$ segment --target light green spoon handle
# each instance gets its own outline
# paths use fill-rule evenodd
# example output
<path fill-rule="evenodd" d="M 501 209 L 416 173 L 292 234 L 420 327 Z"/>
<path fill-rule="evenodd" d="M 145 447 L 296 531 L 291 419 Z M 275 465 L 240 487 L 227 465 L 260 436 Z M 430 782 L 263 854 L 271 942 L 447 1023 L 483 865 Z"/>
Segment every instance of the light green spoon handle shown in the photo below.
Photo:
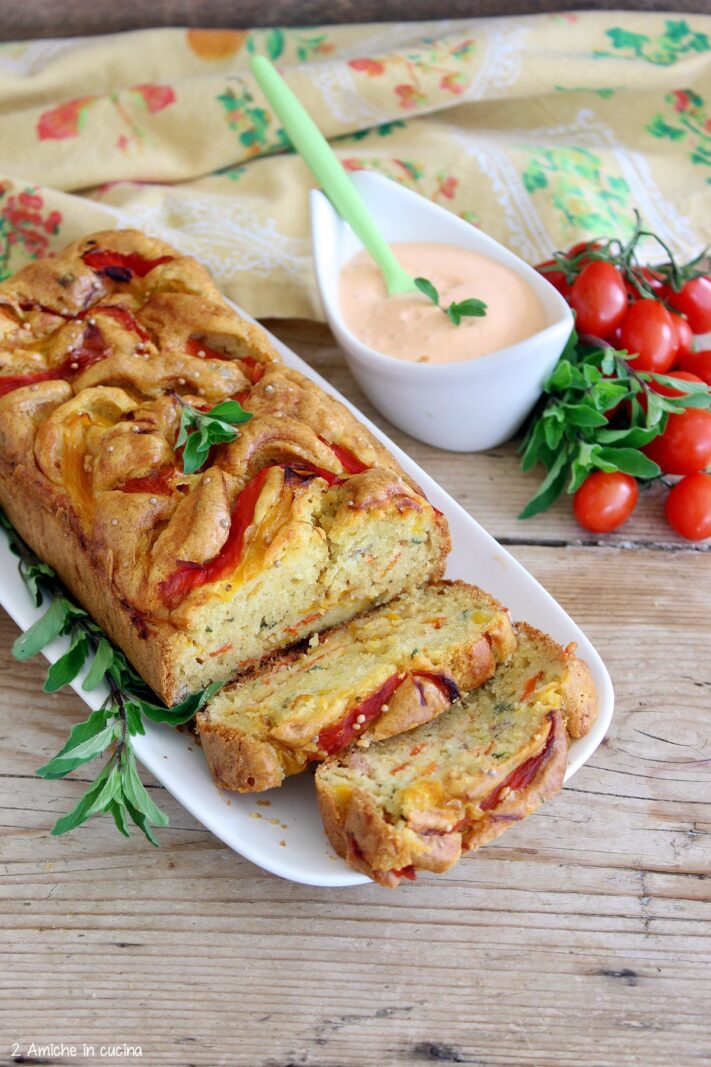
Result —
<path fill-rule="evenodd" d="M 251 61 L 251 70 L 295 148 L 310 169 L 338 212 L 350 225 L 382 272 L 389 295 L 416 290 L 414 280 L 399 264 L 360 195 L 336 156 L 310 116 L 267 58 L 263 56 L 254 56 Z"/>

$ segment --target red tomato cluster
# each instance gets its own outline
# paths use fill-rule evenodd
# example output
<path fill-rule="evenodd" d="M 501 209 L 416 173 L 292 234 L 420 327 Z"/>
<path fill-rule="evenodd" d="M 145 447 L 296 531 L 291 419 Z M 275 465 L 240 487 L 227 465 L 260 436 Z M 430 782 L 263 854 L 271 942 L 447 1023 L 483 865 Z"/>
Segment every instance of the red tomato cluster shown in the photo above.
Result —
<path fill-rule="evenodd" d="M 566 257 L 577 257 L 575 279 L 569 283 L 564 270 L 557 270 L 553 259 L 537 267 L 576 311 L 576 329 L 580 335 L 590 335 L 637 356 L 630 362 L 634 369 L 711 385 L 711 350 L 693 351 L 694 335 L 711 332 L 711 275 L 689 279 L 677 293 L 659 271 L 645 267 L 640 271 L 655 297 L 642 297 L 636 287 L 612 261 L 588 258 L 584 253 L 602 246 L 583 242 L 572 246 Z M 664 432 L 642 450 L 661 467 L 663 474 L 684 476 L 670 491 L 666 504 L 666 518 L 675 531 L 692 541 L 711 537 L 711 474 L 703 472 L 711 465 L 711 411 L 688 407 L 682 414 L 670 413 Z M 595 532 L 609 532 L 621 526 L 631 516 L 640 494 L 636 480 L 625 473 L 596 471 L 589 476 L 574 496 L 574 515 L 583 527 Z M 676 389 L 658 384 L 652 388 L 667 396 L 682 395 Z"/>

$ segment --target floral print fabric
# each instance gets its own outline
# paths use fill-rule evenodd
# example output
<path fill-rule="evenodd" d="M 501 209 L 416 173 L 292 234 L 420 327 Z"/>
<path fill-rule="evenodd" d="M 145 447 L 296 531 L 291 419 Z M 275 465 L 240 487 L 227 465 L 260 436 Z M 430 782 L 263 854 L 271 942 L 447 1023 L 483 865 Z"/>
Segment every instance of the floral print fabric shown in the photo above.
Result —
<path fill-rule="evenodd" d="M 509 18 L 297 29 L 235 30 L 152 30 L 94 38 L 0 44 L 0 278 L 93 228 L 132 225 L 151 231 L 206 262 L 224 291 L 254 314 L 321 317 L 310 260 L 307 194 L 313 183 L 248 71 L 250 55 L 259 51 L 272 59 L 304 102 L 348 170 L 374 170 L 430 198 L 534 262 L 584 236 L 629 232 L 635 207 L 676 253 L 689 257 L 711 239 L 711 20 L 709 16 L 612 12 L 586 12 Z"/>

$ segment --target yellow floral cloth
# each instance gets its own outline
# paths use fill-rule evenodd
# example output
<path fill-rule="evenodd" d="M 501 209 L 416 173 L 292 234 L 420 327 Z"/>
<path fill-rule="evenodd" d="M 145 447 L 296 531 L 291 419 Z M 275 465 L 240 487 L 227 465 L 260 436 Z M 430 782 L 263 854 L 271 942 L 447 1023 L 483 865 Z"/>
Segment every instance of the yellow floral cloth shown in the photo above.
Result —
<path fill-rule="evenodd" d="M 248 72 L 249 55 L 258 52 L 271 56 L 331 141 L 346 168 L 376 170 L 438 202 L 535 263 L 582 236 L 630 232 L 634 206 L 676 253 L 688 258 L 711 239 L 711 16 L 601 12 L 507 18 L 253 31 L 160 29 L 93 38 L 10 43 L 0 48 L 0 278 L 92 229 L 131 225 L 152 232 L 206 262 L 224 291 L 257 316 L 321 316 L 310 259 L 307 192 L 313 183 Z"/>

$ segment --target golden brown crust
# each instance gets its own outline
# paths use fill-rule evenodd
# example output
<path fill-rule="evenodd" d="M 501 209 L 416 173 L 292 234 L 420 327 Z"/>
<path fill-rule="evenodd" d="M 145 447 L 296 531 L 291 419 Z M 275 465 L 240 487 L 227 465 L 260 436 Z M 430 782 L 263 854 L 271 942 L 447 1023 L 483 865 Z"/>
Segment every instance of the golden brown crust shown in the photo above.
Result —
<path fill-rule="evenodd" d="M 317 796 L 325 831 L 335 851 L 355 869 L 366 874 L 381 885 L 390 888 L 396 887 L 403 876 L 400 872 L 411 867 L 436 873 L 442 873 L 455 865 L 461 856 L 461 833 L 423 835 L 408 831 L 405 835 L 389 824 L 373 798 L 363 790 L 353 790 L 343 811 L 331 792 L 323 788 L 317 775 Z"/>
<path fill-rule="evenodd" d="M 90 553 L 84 550 L 63 496 L 47 484 L 46 480 L 37 478 L 34 483 L 27 474 L 20 479 L 0 469 L 0 505 L 19 534 L 42 559 L 50 561 L 69 591 L 82 603 L 88 606 L 94 619 L 123 651 L 152 689 L 159 694 L 171 694 L 171 630 L 159 623 L 146 624 L 139 614 L 118 599 L 107 582 L 105 573 Z"/>
<path fill-rule="evenodd" d="M 342 543 L 357 542 L 359 524 L 389 520 L 393 537 L 401 516 L 404 529 L 415 511 L 422 514 L 427 544 L 410 576 L 401 563 L 396 579 L 385 578 L 375 598 L 387 599 L 408 586 L 441 575 L 449 545 L 448 528 L 389 454 L 345 408 L 301 375 L 284 367 L 263 331 L 236 314 L 219 293 L 204 267 L 162 242 L 128 229 L 94 234 L 71 245 L 53 259 L 32 263 L 0 287 L 0 499 L 29 544 L 53 565 L 74 594 L 122 646 L 146 680 L 168 703 L 243 666 L 244 661 L 301 638 L 309 629 L 294 627 L 285 600 L 279 629 L 262 639 L 248 626 L 251 644 L 244 647 L 237 622 L 227 638 L 212 637 L 206 610 L 230 590 L 226 581 L 189 588 L 171 601 L 163 585 L 183 562 L 201 565 L 217 557 L 228 542 L 238 494 L 267 466 L 278 467 L 267 494 L 281 523 L 252 549 L 251 578 L 283 563 L 280 553 L 304 552 L 300 531 L 315 530 L 311 546 L 328 561 Z M 208 468 L 186 476 L 175 452 L 182 402 L 208 406 L 236 394 L 253 414 L 236 440 L 217 449 Z M 368 606 L 367 592 L 337 590 L 321 613 L 327 626 Z M 136 481 L 163 474 L 165 483 L 136 488 Z M 287 487 L 287 467 L 306 470 Z M 28 384 L 6 391 L 17 377 L 26 376 Z M 331 522 L 337 544 L 320 547 L 328 538 Z M 313 579 L 314 598 L 319 596 L 318 574 Z"/>
<path fill-rule="evenodd" d="M 573 738 L 579 738 L 587 734 L 597 718 L 598 708 L 598 698 L 591 671 L 587 663 L 575 655 L 576 644 L 572 642 L 563 650 L 549 635 L 544 635 L 526 622 L 517 622 L 516 631 L 523 635 L 535 633 L 537 640 L 546 642 L 551 656 L 562 657 L 567 665 L 562 680 L 562 688 L 564 699 L 564 720 L 568 734 Z"/>
<path fill-rule="evenodd" d="M 239 735 L 218 725 L 207 723 L 200 730 L 201 747 L 218 787 L 240 792 L 259 792 L 282 785 L 284 774 L 282 763 L 277 759 L 274 746 L 244 734 Z"/>
<path fill-rule="evenodd" d="M 569 668 L 565 683 L 566 695 L 566 706 L 568 713 L 566 724 L 570 737 L 579 738 L 587 734 L 596 720 L 598 709 L 596 691 L 589 665 L 573 654 L 575 646 L 571 644 L 567 651 L 570 656 Z"/>

